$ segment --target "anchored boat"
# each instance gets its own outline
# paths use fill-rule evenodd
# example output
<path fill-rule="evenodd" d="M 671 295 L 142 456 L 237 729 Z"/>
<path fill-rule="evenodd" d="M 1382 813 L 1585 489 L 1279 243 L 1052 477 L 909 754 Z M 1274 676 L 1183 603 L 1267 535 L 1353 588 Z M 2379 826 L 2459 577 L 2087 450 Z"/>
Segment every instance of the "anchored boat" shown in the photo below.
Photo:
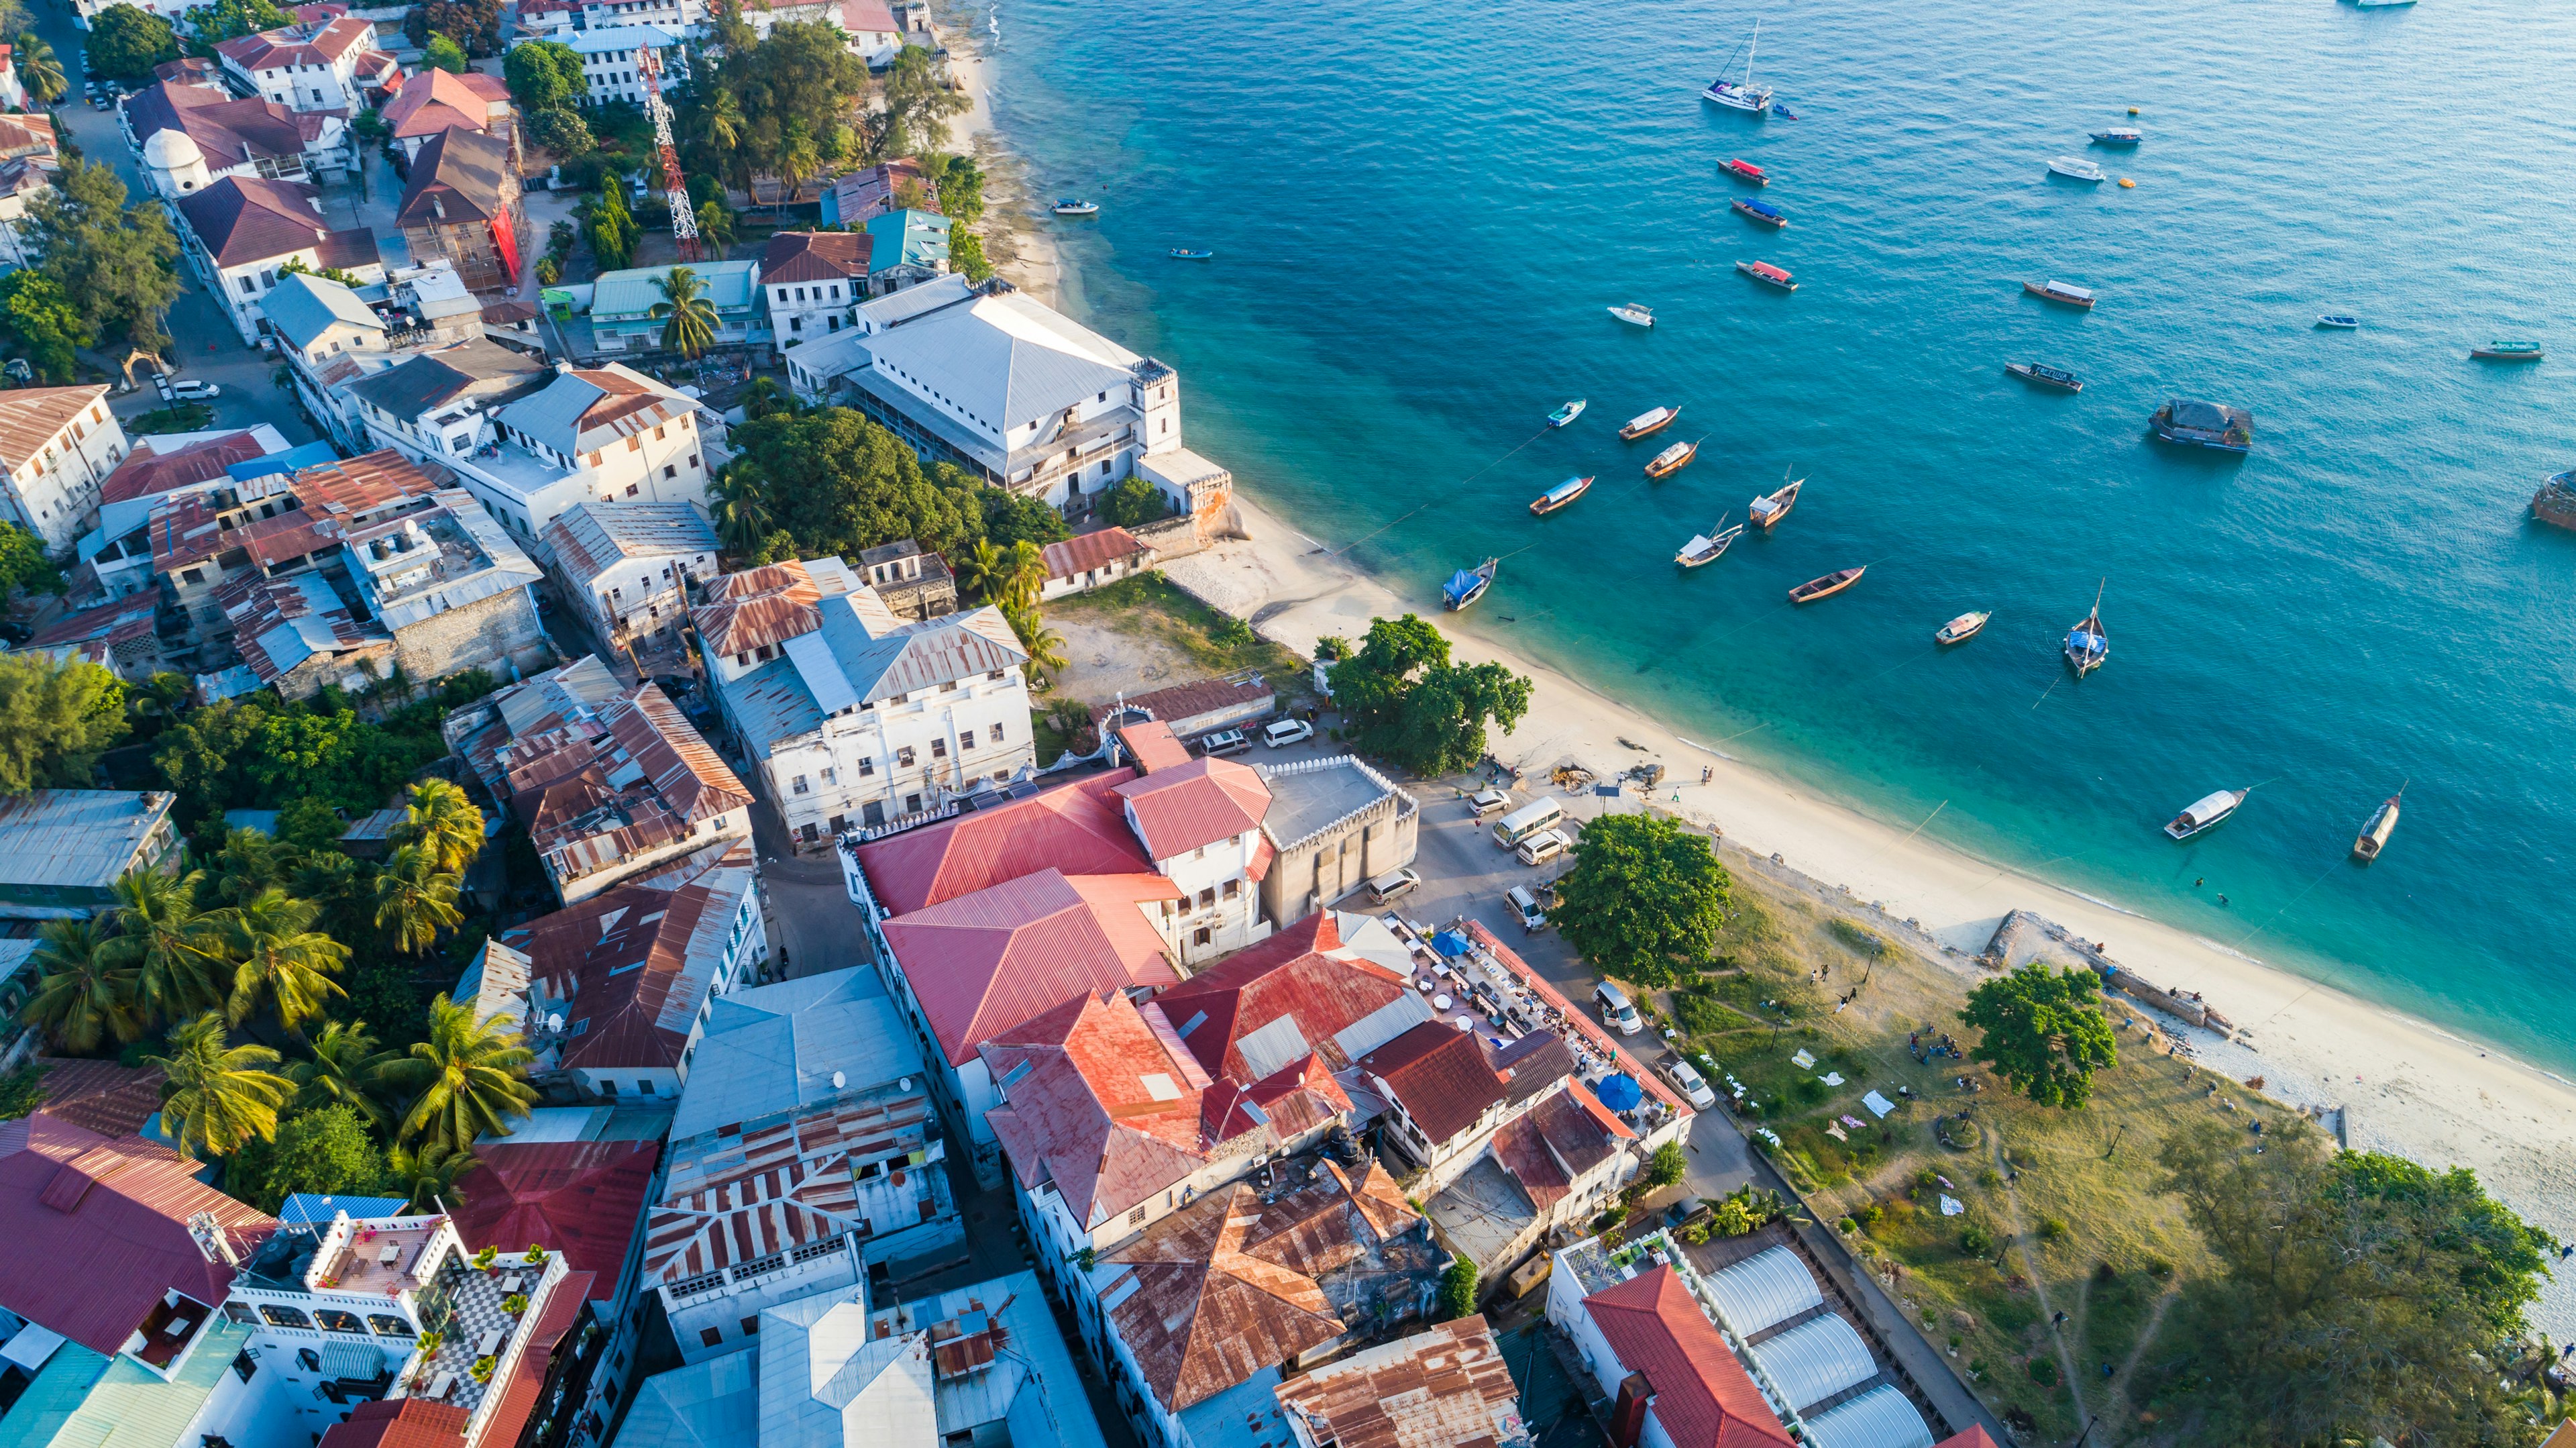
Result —
<path fill-rule="evenodd" d="M 1675 556 L 1675 562 L 1684 569 L 1696 568 L 1716 561 L 1744 531 L 1744 525 L 1726 526 L 1722 516 L 1719 526 L 1709 534 L 1695 535 L 1682 546 Z"/>
<path fill-rule="evenodd" d="M 1702 98 L 1730 108 L 1758 115 L 1769 111 L 1773 105 L 1774 93 L 1770 87 L 1758 85 L 1754 79 L 1754 61 L 1758 47 L 1759 25 L 1758 19 L 1746 49 L 1744 78 L 1740 84 L 1730 84 L 1722 73 L 1702 93 Z"/>
<path fill-rule="evenodd" d="M 2026 281 L 2022 284 L 2026 293 L 2040 297 L 2045 300 L 2090 311 L 2095 306 L 2095 294 L 2091 290 L 2051 280 L 2044 283 L 2035 283 Z"/>
<path fill-rule="evenodd" d="M 1606 309 L 1611 316 L 1623 322 L 1641 327 L 1650 328 L 1654 326 L 1654 317 L 1651 309 L 1642 305 L 1633 303 L 1611 306 Z"/>
<path fill-rule="evenodd" d="M 2143 132 L 2134 128 L 2115 128 L 2105 131 L 2091 133 L 2090 139 L 2094 144 L 2106 146 L 2135 146 L 2143 141 Z"/>
<path fill-rule="evenodd" d="M 2164 827 L 2165 832 L 2176 841 L 2188 840 L 2216 826 L 2235 812 L 2250 792 L 2246 790 L 2220 790 L 2206 796 L 2190 805 Z"/>
<path fill-rule="evenodd" d="M 1053 213 L 1060 216 L 1079 217 L 1086 217 L 1098 214 L 1100 207 L 1098 203 L 1076 198 L 1064 198 L 1055 202 L 1052 208 Z"/>
<path fill-rule="evenodd" d="M 2549 476 L 2535 495 L 2531 505 L 2532 514 L 2538 521 L 2576 532 L 2576 469 Z"/>
<path fill-rule="evenodd" d="M 2317 319 L 2317 325 L 2322 328 L 2350 330 L 2360 328 L 2361 322 L 2357 316 L 2346 314 L 2321 314 Z"/>
<path fill-rule="evenodd" d="M 2087 183 L 2097 184 L 2107 178 L 2107 173 L 2096 163 L 2084 158 L 2070 155 L 2052 159 L 2048 164 L 2048 170 L 2055 175 Z"/>
<path fill-rule="evenodd" d="M 1168 255 L 1175 259 L 1209 259 L 1213 257 L 1213 252 L 1209 250 L 1174 247 L 1169 250 Z"/>
<path fill-rule="evenodd" d="M 1499 558 L 1489 557 L 1475 568 L 1460 570 L 1452 575 L 1443 588 L 1443 607 L 1450 611 L 1462 611 L 1482 598 L 1491 586 L 1498 570 Z"/>
<path fill-rule="evenodd" d="M 2470 354 L 2472 358 L 2490 360 L 2517 361 L 2540 361 L 2544 354 L 2540 343 L 2523 340 L 2494 340 L 2482 347 L 2473 348 Z"/>
<path fill-rule="evenodd" d="M 1866 570 L 1865 566 L 1844 569 L 1809 581 L 1789 590 L 1788 599 L 1795 604 L 1811 603 L 1843 591 L 1857 582 Z"/>
<path fill-rule="evenodd" d="M 2084 383 L 2073 373 L 2034 362 L 2006 364 L 2007 373 L 2035 385 L 2078 393 L 2082 390 Z"/>
<path fill-rule="evenodd" d="M 1532 514 L 1543 516 L 1569 505 L 1585 493 L 1595 480 L 1592 476 L 1581 476 L 1567 479 L 1549 490 L 1529 505 Z"/>
<path fill-rule="evenodd" d="M 2167 443 L 2242 454 L 2249 452 L 2254 421 L 2249 409 L 2185 399 L 2172 399 L 2163 404 L 2150 418 L 2156 438 Z"/>
<path fill-rule="evenodd" d="M 1786 482 L 1783 487 L 1767 495 L 1755 498 L 1750 505 L 1750 523 L 1767 531 L 1785 517 L 1797 501 L 1804 479 Z"/>
<path fill-rule="evenodd" d="M 1588 404 L 1588 399 L 1575 399 L 1567 403 L 1549 415 L 1549 427 L 1554 428 L 1562 428 L 1571 424 L 1582 414 Z"/>
<path fill-rule="evenodd" d="M 1797 286 L 1790 272 L 1771 263 L 1758 261 L 1736 261 L 1735 269 L 1757 281 L 1784 291 L 1795 291 Z"/>
<path fill-rule="evenodd" d="M 1659 406 L 1630 420 L 1619 429 L 1619 437 L 1623 440 L 1636 440 L 1659 432 L 1679 417 L 1682 408 L 1671 406 Z"/>
<path fill-rule="evenodd" d="M 1758 186 L 1767 186 L 1769 178 L 1762 168 L 1739 158 L 1730 158 L 1720 164 L 1720 169 Z"/>
<path fill-rule="evenodd" d="M 2352 848 L 2352 857 L 2363 863 L 2373 862 L 2383 850 L 2398 822 L 2404 786 L 2402 783 L 2400 791 L 2383 802 L 2364 825 Z"/>
<path fill-rule="evenodd" d="M 1964 613 L 1949 621 L 1936 632 L 1935 644 L 1947 646 L 1965 642 L 1981 631 L 1991 617 L 1990 611 Z"/>
<path fill-rule="evenodd" d="M 1694 459 L 1699 440 L 1683 443 L 1676 443 L 1666 448 L 1645 465 L 1644 471 L 1647 478 L 1659 480 L 1679 471 Z"/>
<path fill-rule="evenodd" d="M 2103 585 L 2097 585 L 2097 597 L 2089 614 L 2068 632 L 2062 646 L 2063 654 L 2068 665 L 2079 679 L 2101 666 L 2107 659 L 2109 645 L 2099 614 Z"/>
<path fill-rule="evenodd" d="M 1775 206 L 1757 199 L 1740 197 L 1733 200 L 1732 209 L 1737 213 L 1758 224 L 1765 225 L 1775 229 L 1784 229 L 1788 224 L 1784 214 Z"/>

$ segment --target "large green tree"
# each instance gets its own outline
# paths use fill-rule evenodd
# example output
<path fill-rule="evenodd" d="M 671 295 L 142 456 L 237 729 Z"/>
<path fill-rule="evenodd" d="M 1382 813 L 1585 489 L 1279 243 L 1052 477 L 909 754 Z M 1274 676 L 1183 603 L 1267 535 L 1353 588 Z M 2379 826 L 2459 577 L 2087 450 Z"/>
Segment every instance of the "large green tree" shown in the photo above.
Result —
<path fill-rule="evenodd" d="M 881 427 L 848 408 L 829 407 L 791 416 L 775 415 L 744 424 L 733 432 L 735 485 L 754 488 L 775 528 L 788 534 L 798 556 L 851 555 L 907 536 L 944 555 L 982 535 L 982 512 L 971 481 L 955 470 L 925 471 L 917 454 Z"/>
<path fill-rule="evenodd" d="M 1557 899 L 1547 916 L 1576 951 L 1609 976 L 1660 988 L 1708 959 L 1726 918 L 1731 880 L 1702 835 L 1685 830 L 1672 818 L 1646 814 L 1612 814 L 1584 824 L 1574 850 L 1574 867 L 1557 881 Z"/>
<path fill-rule="evenodd" d="M 588 124 L 580 114 L 568 108 L 553 108 L 529 113 L 526 130 L 529 143 L 561 162 L 574 161 L 596 149 L 596 140 Z"/>
<path fill-rule="evenodd" d="M 423 63 L 431 68 L 461 75 L 471 67 L 464 46 L 448 35 L 432 32 L 423 49 Z"/>
<path fill-rule="evenodd" d="M 415 1148 L 426 1142 L 463 1152 L 485 1133 L 508 1133 L 507 1117 L 524 1113 L 535 1103 L 536 1093 L 526 1082 L 526 1067 L 534 1056 L 500 1018 L 477 1023 L 472 1005 L 453 1001 L 443 992 L 431 1002 L 428 1039 L 412 1047 L 408 1059 L 389 1069 L 390 1079 L 416 1093 L 397 1128 L 400 1141 Z"/>
<path fill-rule="evenodd" d="M 900 51 L 881 79 L 881 108 L 876 117 L 878 155 L 890 157 L 939 148 L 946 141 L 949 119 L 971 108 L 972 99 L 949 83 L 944 60 L 919 47 L 907 46 Z"/>
<path fill-rule="evenodd" d="M 81 660 L 61 665 L 44 653 L 0 654 L 0 795 L 20 794 L 39 787 L 89 787 L 98 758 L 128 732 L 123 686 L 107 668 Z"/>
<path fill-rule="evenodd" d="M 988 486 L 975 488 L 986 535 L 998 548 L 1007 548 L 1024 540 L 1041 546 L 1067 539 L 1071 533 L 1061 512 L 1040 498 Z M 975 485 L 961 474 L 954 486 L 971 487 Z M 953 464 L 942 463 L 938 468 L 957 473 Z"/>
<path fill-rule="evenodd" d="M 836 24 L 820 21 L 791 21 L 775 24 L 766 40 L 726 57 L 715 73 L 714 86 L 729 95 L 740 120 L 733 126 L 738 139 L 730 151 L 745 170 L 782 176 L 800 137 L 813 165 L 824 158 L 818 130 L 847 135 L 846 120 L 870 90 L 867 64 L 848 48 L 847 37 Z M 699 107 L 690 127 L 702 154 L 712 150 L 709 115 L 722 101 Z M 719 174 L 736 174 L 720 164 Z"/>
<path fill-rule="evenodd" d="M 59 567 L 46 553 L 42 540 L 28 530 L 14 523 L 0 521 L 0 601 L 13 591 L 22 589 L 30 593 L 63 594 L 66 586 Z"/>
<path fill-rule="evenodd" d="M 558 41 L 530 40 L 511 47 L 504 56 L 503 76 L 512 98 L 524 115 L 577 106 L 588 94 L 579 53 Z"/>
<path fill-rule="evenodd" d="M 194 40 L 208 55 L 222 42 L 258 32 L 280 28 L 293 23 L 293 16 L 268 0 L 217 0 L 216 4 L 190 9 L 186 14 Z"/>
<path fill-rule="evenodd" d="M 91 18 L 91 28 L 83 46 L 85 66 L 92 75 L 137 84 L 149 79 L 156 65 L 181 58 L 181 48 L 169 20 L 131 4 L 120 3 L 106 7 Z"/>
<path fill-rule="evenodd" d="M 108 165 L 72 159 L 57 176 L 53 189 L 38 194 L 28 205 L 23 234 L 35 258 L 34 269 L 46 276 L 80 309 L 84 328 L 94 336 L 124 339 L 151 352 L 169 345 L 162 318 L 181 288 L 174 264 L 180 248 L 163 210 L 157 203 L 128 208 L 126 187 Z"/>
<path fill-rule="evenodd" d="M 271 1214 L 279 1212 L 290 1194 L 365 1195 L 381 1191 L 392 1179 L 385 1156 L 371 1136 L 364 1118 L 347 1106 L 334 1104 L 285 1116 L 277 1125 L 273 1142 L 248 1144 L 227 1163 L 225 1185 L 227 1192 Z"/>
<path fill-rule="evenodd" d="M 165 1074 L 162 1114 L 164 1130 L 183 1154 L 196 1158 L 228 1156 L 253 1139 L 269 1140 L 276 1135 L 279 1109 L 293 1093 L 293 1085 L 272 1069 L 281 1058 L 275 1050 L 258 1044 L 226 1045 L 226 1027 L 220 1014 L 209 1010 L 168 1033 L 168 1055 L 145 1058 Z"/>
<path fill-rule="evenodd" d="M 1173 510 L 1168 498 L 1152 482 L 1141 476 L 1131 475 L 1107 490 L 1094 502 L 1095 511 L 1104 522 L 1123 528 L 1133 528 L 1157 522 L 1171 515 Z"/>
<path fill-rule="evenodd" d="M 109 912 L 118 957 L 136 970 L 136 1000 L 148 1025 L 163 1028 L 219 1006 L 229 993 L 230 971 L 220 915 L 198 908 L 200 873 L 175 876 L 164 869 L 145 868 L 126 871 L 111 885 L 118 902 Z"/>
<path fill-rule="evenodd" d="M 1357 652 L 1336 665 L 1332 674 L 1333 697 L 1360 746 L 1420 775 L 1433 776 L 1472 769 L 1486 756 L 1488 725 L 1510 731 L 1528 711 L 1532 683 L 1498 664 L 1453 665 L 1449 641 L 1430 623 L 1409 613 L 1398 620 L 1376 618 Z"/>
<path fill-rule="evenodd" d="M 1985 982 L 1971 991 L 1961 1020 L 1982 1033 L 1970 1056 L 1991 1066 L 2015 1088 L 2039 1104 L 2072 1109 L 2089 1103 L 2092 1074 L 2117 1063 L 2116 1035 L 2099 1007 L 2099 977 L 2089 969 L 2073 968 L 2056 973 L 2034 961 L 2006 975 Z"/>
<path fill-rule="evenodd" d="M 53 279 L 37 271 L 19 269 L 0 279 L 0 326 L 24 355 L 40 380 L 54 385 L 72 382 L 78 365 L 77 351 L 95 341 L 81 310 Z"/>

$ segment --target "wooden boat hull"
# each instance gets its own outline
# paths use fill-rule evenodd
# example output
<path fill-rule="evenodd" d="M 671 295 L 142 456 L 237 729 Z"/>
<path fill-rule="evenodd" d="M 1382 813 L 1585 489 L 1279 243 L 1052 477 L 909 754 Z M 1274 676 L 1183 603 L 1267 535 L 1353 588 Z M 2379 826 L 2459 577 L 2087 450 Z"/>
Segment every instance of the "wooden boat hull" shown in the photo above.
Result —
<path fill-rule="evenodd" d="M 2164 827 L 2164 832 L 2175 841 L 2184 842 L 2206 833 L 2233 816 L 2241 806 L 2249 791 L 2224 791 L 2196 802 Z M 2221 798 L 2228 799 L 2224 806 L 2214 806 L 2211 813 L 2204 815 L 2200 812 L 2203 806 L 2212 806 L 2213 801 Z"/>
<path fill-rule="evenodd" d="M 1799 481 L 1754 501 L 1750 524 L 1767 531 L 1787 516 L 1796 504 L 1804 480 Z M 1762 507 L 1766 503 L 1777 505 L 1767 513 Z"/>
<path fill-rule="evenodd" d="M 1721 162 L 1720 169 L 1740 180 L 1758 187 L 1767 186 L 1769 178 L 1766 173 L 1754 168 L 1742 165 L 1735 161 Z"/>
<path fill-rule="evenodd" d="M 2053 375 L 2039 371 L 2033 364 L 2017 363 L 2006 365 L 2005 369 L 2008 374 L 2036 387 L 2080 394 L 2084 382 L 2070 374 L 2060 373 Z"/>
<path fill-rule="evenodd" d="M 1774 274 L 1757 268 L 1755 264 L 1740 261 L 1734 264 L 1737 271 L 1759 283 L 1786 292 L 1795 292 L 1797 284 L 1792 276 L 1784 271 Z"/>
<path fill-rule="evenodd" d="M 2576 470 L 2548 477 L 2535 495 L 2530 506 L 2532 515 L 2539 522 L 2576 532 Z"/>
<path fill-rule="evenodd" d="M 1550 428 L 1561 428 L 1570 425 L 1580 417 L 1588 405 L 1588 401 L 1579 400 L 1570 403 L 1550 414 L 1549 423 Z"/>
<path fill-rule="evenodd" d="M 2097 608 L 2095 612 L 2071 628 L 2062 645 L 2062 653 L 2068 666 L 2080 680 L 2107 661 L 2108 649 L 2107 635 L 2103 632 Z"/>
<path fill-rule="evenodd" d="M 1587 492 L 1593 481 L 1591 477 L 1581 478 L 1578 486 L 1561 493 L 1553 490 L 1532 502 L 1529 506 L 1534 515 L 1543 516 L 1571 505 Z"/>
<path fill-rule="evenodd" d="M 1732 203 L 1732 210 L 1750 221 L 1776 230 L 1785 229 L 1788 224 L 1787 218 L 1775 211 L 1765 212 L 1744 199 L 1739 198 Z"/>
<path fill-rule="evenodd" d="M 2079 297 L 2053 291 L 2042 284 L 2025 282 L 2021 283 L 2026 293 L 2056 304 L 2090 311 L 2095 306 L 2095 299 L 2088 297 Z"/>
<path fill-rule="evenodd" d="M 1953 619 L 1936 632 L 1935 640 L 1938 645 L 1953 645 L 1965 642 L 1980 633 L 1990 619 L 1991 613 L 1967 613 Z"/>
<path fill-rule="evenodd" d="M 1866 570 L 1866 566 L 1838 571 L 1789 589 L 1788 599 L 1794 604 L 1808 604 L 1833 596 L 1857 583 Z"/>
<path fill-rule="evenodd" d="M 2398 822 L 2401 808 L 2401 798 L 2392 795 L 2366 823 L 2353 845 L 2352 857 L 2365 865 L 2375 860 L 2385 847 Z"/>
<path fill-rule="evenodd" d="M 2537 349 L 2525 350 L 2517 349 L 2475 348 L 2469 353 L 2473 359 L 2510 362 L 2535 362 L 2544 359 L 2544 351 Z"/>
<path fill-rule="evenodd" d="M 1692 442 L 1667 449 L 1645 465 L 1644 472 L 1649 479 L 1661 479 L 1669 476 L 1687 466 L 1694 460 L 1698 442 Z"/>
<path fill-rule="evenodd" d="M 1472 570 L 1462 570 L 1444 587 L 1442 601 L 1445 611 L 1462 611 L 1478 602 L 1489 590 L 1498 572 L 1499 559 L 1489 558 Z M 1468 580 L 1463 587 L 1458 583 L 1461 578 Z"/>
<path fill-rule="evenodd" d="M 1678 419 L 1681 409 L 1674 408 L 1664 411 L 1660 419 L 1651 414 L 1644 415 L 1622 426 L 1619 432 L 1620 439 L 1632 441 L 1653 435 L 1665 429 Z"/>

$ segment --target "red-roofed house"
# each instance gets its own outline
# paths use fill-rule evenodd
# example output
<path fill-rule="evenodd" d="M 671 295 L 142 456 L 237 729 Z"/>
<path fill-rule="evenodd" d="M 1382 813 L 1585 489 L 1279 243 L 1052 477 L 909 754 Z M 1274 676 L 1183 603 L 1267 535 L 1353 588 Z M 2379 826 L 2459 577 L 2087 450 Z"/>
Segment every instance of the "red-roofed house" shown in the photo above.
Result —
<path fill-rule="evenodd" d="M 1550 1278 L 1548 1319 L 1570 1336 L 1605 1394 L 1615 1396 L 1613 1427 L 1628 1442 L 1652 1448 L 1788 1448 L 1796 1442 L 1674 1267 L 1664 1264 L 1586 1296 L 1583 1275 L 1562 1269 Z"/>
<path fill-rule="evenodd" d="M 858 846 L 844 874 L 887 913 L 899 916 L 1052 867 L 1067 875 L 1151 873 L 1152 863 L 1123 819 L 1123 801 L 1114 791 L 1134 776 L 1130 771 L 1113 771 L 1050 789 L 1000 807 L 983 809 Z"/>
<path fill-rule="evenodd" d="M 401 80 L 400 65 L 373 46 L 374 22 L 344 15 L 315 24 L 299 24 L 224 41 L 215 48 L 222 67 L 243 88 L 291 111 L 334 111 L 345 115 L 362 108 Z"/>
<path fill-rule="evenodd" d="M 1109 526 L 1047 545 L 1041 550 L 1046 572 L 1039 598 L 1048 600 L 1090 590 L 1151 568 L 1155 551 L 1121 527 Z"/>
<path fill-rule="evenodd" d="M 1404 975 L 1344 950 L 1334 916 L 1318 911 L 1161 994 L 1155 1004 L 1202 1067 L 1210 1074 L 1247 1082 L 1262 1079 L 1312 1051 L 1335 1073 L 1431 1017 L 1429 1006 Z"/>
<path fill-rule="evenodd" d="M 345 1420 L 323 1434 L 320 1448 L 462 1448 L 469 1416 L 462 1407 L 415 1397 L 360 1403 Z"/>
<path fill-rule="evenodd" d="M 1260 908 L 1259 883 L 1274 855 L 1260 827 L 1271 802 L 1271 791 L 1254 769 L 1225 759 L 1183 757 L 1183 762 L 1148 769 L 1115 787 L 1128 825 L 1159 872 L 1177 885 L 1183 898 L 1174 934 L 1179 964 L 1186 969 L 1248 946 L 1266 934 Z"/>
<path fill-rule="evenodd" d="M 227 175 L 177 201 L 185 254 L 209 290 L 220 297 L 244 342 L 255 342 L 268 326 L 262 302 L 278 283 L 281 266 L 298 261 L 309 271 L 345 271 L 361 284 L 384 281 L 385 274 L 375 235 L 366 227 L 331 230 L 322 212 L 317 187 L 298 181 Z"/>
<path fill-rule="evenodd" d="M 1580 1089 L 1574 1056 L 1554 1033 L 1538 1030 L 1499 1047 L 1481 1030 L 1460 1030 L 1446 1020 L 1416 1025 L 1353 1063 L 1370 1090 L 1390 1102 L 1393 1123 L 1386 1139 L 1429 1170 L 1420 1190 L 1426 1195 L 1440 1191 L 1472 1166 L 1498 1130 L 1559 1090 Z"/>
<path fill-rule="evenodd" d="M 129 682 L 142 683 L 168 666 L 154 622 L 160 599 L 153 593 L 135 593 L 83 611 L 61 616 L 35 633 L 23 648 L 48 653 L 59 662 L 84 661 L 104 665 Z"/>
<path fill-rule="evenodd" d="M 411 159 L 436 135 L 451 129 L 498 133 L 508 139 L 515 112 L 502 78 L 475 71 L 457 74 L 429 66 L 404 79 L 394 97 L 383 106 L 382 118 L 392 129 L 393 139 Z"/>

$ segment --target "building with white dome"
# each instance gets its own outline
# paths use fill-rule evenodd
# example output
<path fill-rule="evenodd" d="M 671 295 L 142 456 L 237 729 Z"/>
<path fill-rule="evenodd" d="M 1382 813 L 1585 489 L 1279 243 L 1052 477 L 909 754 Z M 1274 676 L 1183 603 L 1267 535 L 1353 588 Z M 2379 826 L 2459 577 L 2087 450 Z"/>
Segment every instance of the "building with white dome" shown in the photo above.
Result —
<path fill-rule="evenodd" d="M 349 123 L 344 115 L 320 111 L 297 112 L 270 100 L 234 99 L 206 86 L 164 80 L 133 95 L 119 109 L 120 122 L 152 188 L 166 202 L 201 192 L 225 177 L 307 182 L 344 180 L 353 161 Z"/>

